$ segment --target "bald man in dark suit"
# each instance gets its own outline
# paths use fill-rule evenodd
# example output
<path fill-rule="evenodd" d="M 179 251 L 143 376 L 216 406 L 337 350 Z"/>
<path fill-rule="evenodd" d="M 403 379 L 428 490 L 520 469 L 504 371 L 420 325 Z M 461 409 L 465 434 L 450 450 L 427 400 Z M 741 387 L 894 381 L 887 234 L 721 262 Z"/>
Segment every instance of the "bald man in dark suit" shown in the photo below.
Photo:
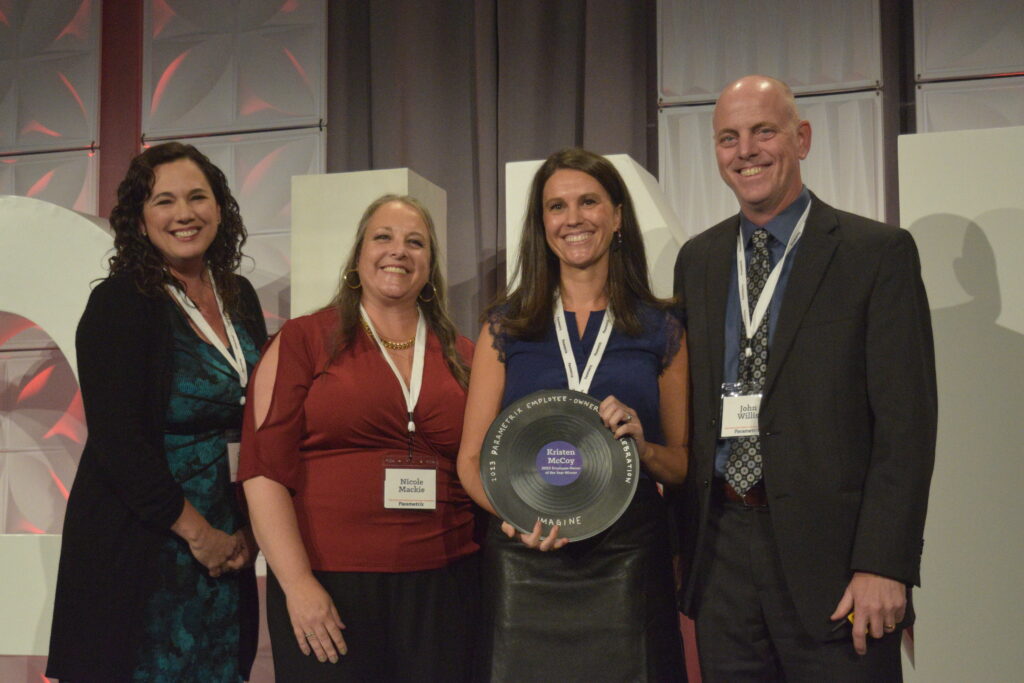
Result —
<path fill-rule="evenodd" d="M 740 213 L 691 239 L 680 251 L 675 268 L 675 291 L 686 314 L 694 418 L 690 473 L 678 506 L 687 578 L 681 597 L 682 610 L 695 618 L 704 681 L 901 681 L 900 643 L 902 630 L 913 622 L 909 587 L 918 584 L 928 492 L 934 457 L 937 400 L 930 316 L 915 245 L 908 232 L 829 207 L 804 187 L 799 166 L 811 148 L 811 127 L 799 118 L 792 92 L 783 82 L 751 75 L 726 87 L 714 112 L 714 140 L 720 173 L 739 201 Z"/>

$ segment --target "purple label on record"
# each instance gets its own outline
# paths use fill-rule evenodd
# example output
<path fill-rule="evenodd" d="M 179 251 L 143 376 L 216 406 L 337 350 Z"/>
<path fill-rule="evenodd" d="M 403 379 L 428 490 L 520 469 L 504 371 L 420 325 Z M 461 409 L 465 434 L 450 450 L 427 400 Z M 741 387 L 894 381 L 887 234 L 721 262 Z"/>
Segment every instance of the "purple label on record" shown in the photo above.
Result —
<path fill-rule="evenodd" d="M 572 483 L 578 478 L 583 468 L 583 458 L 575 446 L 565 441 L 553 441 L 541 447 L 536 458 L 537 469 L 541 476 L 547 483 L 558 486 L 564 486 Z"/>

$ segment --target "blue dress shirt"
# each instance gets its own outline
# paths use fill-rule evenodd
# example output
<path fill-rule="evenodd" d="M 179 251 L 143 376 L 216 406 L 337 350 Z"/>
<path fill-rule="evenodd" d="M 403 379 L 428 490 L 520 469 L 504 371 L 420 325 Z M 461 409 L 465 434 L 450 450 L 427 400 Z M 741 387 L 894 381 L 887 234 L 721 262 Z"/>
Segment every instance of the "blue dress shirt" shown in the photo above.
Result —
<path fill-rule="evenodd" d="M 725 349 L 723 363 L 723 383 L 737 383 L 739 371 L 740 342 L 744 334 L 739 298 L 735 257 L 733 256 L 725 319 Z M 784 210 L 764 225 L 770 236 L 768 242 L 771 268 L 781 259 L 798 221 L 810 201 L 810 192 L 804 187 L 798 198 Z M 769 305 L 769 358 L 771 353 L 771 344 L 788 279 L 799 244 L 798 240 L 784 263 L 777 285 Z M 745 254 L 748 266 L 753 253 L 752 236 L 757 227 L 740 213 L 740 226 L 745 246 Z M 729 440 L 719 439 L 716 452 L 715 469 L 718 476 L 724 476 L 725 467 L 730 451 Z M 757 302 L 750 302 L 752 309 Z"/>

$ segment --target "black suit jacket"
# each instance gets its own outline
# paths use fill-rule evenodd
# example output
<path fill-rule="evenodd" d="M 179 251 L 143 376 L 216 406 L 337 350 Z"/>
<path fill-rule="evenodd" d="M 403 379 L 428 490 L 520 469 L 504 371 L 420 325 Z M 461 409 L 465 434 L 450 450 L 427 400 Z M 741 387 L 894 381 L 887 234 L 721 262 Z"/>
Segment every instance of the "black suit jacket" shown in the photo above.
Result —
<path fill-rule="evenodd" d="M 918 585 L 927 499 L 934 457 L 937 403 L 931 323 L 916 247 L 909 232 L 832 208 L 812 195 L 812 206 L 792 266 L 771 345 L 759 423 L 770 514 L 782 568 L 797 610 L 809 634 L 820 639 L 830 638 L 830 617 L 855 570 L 871 572 Z M 739 216 L 734 216 L 688 241 L 680 251 L 675 268 L 675 292 L 686 315 L 692 388 L 693 436 L 688 482 L 677 506 L 684 562 L 689 564 L 680 606 L 693 617 L 699 610 L 702 584 L 712 559 L 705 546 L 719 428 L 726 302 L 731 281 Z M 913 622 L 910 609 L 904 625 Z"/>

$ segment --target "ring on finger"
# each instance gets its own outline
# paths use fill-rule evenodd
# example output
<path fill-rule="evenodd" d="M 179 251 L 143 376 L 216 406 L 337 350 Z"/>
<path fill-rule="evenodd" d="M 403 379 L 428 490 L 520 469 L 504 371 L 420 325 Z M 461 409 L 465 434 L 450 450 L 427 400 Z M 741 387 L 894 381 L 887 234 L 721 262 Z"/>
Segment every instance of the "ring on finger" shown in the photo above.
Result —
<path fill-rule="evenodd" d="M 890 632 L 894 630 L 895 628 L 895 624 L 884 624 L 883 627 L 885 631 L 889 631 Z"/>
<path fill-rule="evenodd" d="M 629 413 L 626 413 L 625 420 L 627 423 L 632 421 L 633 419 L 633 415 Z"/>
<path fill-rule="evenodd" d="M 315 632 L 312 632 L 304 634 L 305 639 L 309 639 L 316 635 L 316 633 Z"/>

